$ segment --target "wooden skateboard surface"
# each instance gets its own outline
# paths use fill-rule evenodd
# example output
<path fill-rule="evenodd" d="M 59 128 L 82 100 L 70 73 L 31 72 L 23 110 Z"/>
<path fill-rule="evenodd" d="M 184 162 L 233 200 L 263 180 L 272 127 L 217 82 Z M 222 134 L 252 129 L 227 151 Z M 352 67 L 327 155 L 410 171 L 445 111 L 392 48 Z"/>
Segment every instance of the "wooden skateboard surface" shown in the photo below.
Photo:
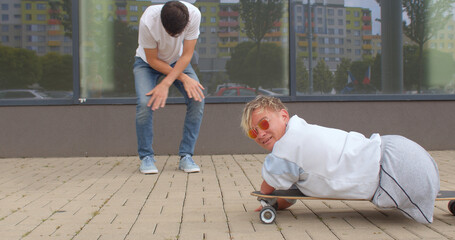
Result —
<path fill-rule="evenodd" d="M 338 200 L 361 201 L 369 201 L 371 200 L 363 199 L 351 199 L 329 198 L 323 198 L 306 196 L 297 189 L 293 189 L 289 190 L 277 190 L 270 194 L 269 195 L 263 194 L 259 191 L 257 191 L 251 192 L 252 197 L 253 196 L 265 198 L 280 198 L 292 199 L 315 200 Z M 455 200 L 455 191 L 441 190 L 438 194 L 436 200 Z"/>

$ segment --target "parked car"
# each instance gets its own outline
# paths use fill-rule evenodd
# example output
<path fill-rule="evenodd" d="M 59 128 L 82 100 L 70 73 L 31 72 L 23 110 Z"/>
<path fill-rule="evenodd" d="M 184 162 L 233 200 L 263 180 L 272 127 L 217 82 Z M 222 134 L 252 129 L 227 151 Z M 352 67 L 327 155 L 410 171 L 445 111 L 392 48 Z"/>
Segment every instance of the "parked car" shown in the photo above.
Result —
<path fill-rule="evenodd" d="M 71 91 L 44 91 L 44 92 L 48 97 L 53 98 L 66 98 L 64 99 L 72 98 L 73 96 L 73 92 Z"/>
<path fill-rule="evenodd" d="M 256 95 L 256 90 L 257 89 L 246 86 L 225 86 L 227 87 L 222 87 L 218 88 L 218 91 L 213 95 L 218 96 L 255 96 L 258 94 L 273 96 L 279 96 L 280 94 L 264 89 L 260 88 L 257 90 L 257 94 Z"/>
<path fill-rule="evenodd" d="M 30 89 L 11 89 L 7 90 L 0 90 L 0 99 L 44 99 L 49 98 L 46 94 L 38 90 Z"/>

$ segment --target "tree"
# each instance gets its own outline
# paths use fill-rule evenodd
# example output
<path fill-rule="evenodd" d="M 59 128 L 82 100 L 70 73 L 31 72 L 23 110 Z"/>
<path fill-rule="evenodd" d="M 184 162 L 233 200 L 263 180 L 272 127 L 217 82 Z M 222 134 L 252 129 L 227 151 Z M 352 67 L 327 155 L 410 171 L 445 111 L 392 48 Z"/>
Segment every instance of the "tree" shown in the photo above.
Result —
<path fill-rule="evenodd" d="M 233 47 L 231 54 L 231 58 L 227 61 L 226 66 L 226 70 L 231 82 L 234 81 L 239 83 L 242 82 L 246 79 L 248 81 L 247 77 L 245 77 L 251 69 L 249 67 L 245 67 L 250 65 L 244 61 L 248 53 L 254 48 L 255 44 L 252 42 L 243 42 L 238 44 L 234 49 Z"/>
<path fill-rule="evenodd" d="M 50 18 L 59 20 L 63 26 L 64 27 L 65 35 L 66 36 L 70 38 L 72 37 L 72 1 L 70 0 L 51 0 L 49 1 L 50 11 Z"/>
<path fill-rule="evenodd" d="M 241 17 L 244 21 L 246 34 L 252 41 L 256 43 L 257 48 L 260 49 L 260 44 L 266 33 L 270 31 L 276 22 L 279 22 L 282 16 L 282 10 L 284 5 L 282 0 L 257 1 L 249 0 L 240 0 L 239 8 Z"/>
<path fill-rule="evenodd" d="M 319 60 L 319 61 L 314 69 L 314 90 L 316 91 L 320 91 L 322 95 L 322 93 L 328 93 L 332 90 L 333 86 L 333 75 L 329 68 L 323 59 Z"/>
<path fill-rule="evenodd" d="M 372 64 L 371 71 L 371 85 L 378 90 L 382 90 L 382 86 L 381 77 L 382 76 L 381 71 L 381 54 L 378 53 L 375 57 Z"/>
<path fill-rule="evenodd" d="M 409 23 L 403 21 L 403 30 L 404 34 L 416 43 L 419 47 L 418 56 L 418 67 L 419 73 L 417 77 L 418 78 L 417 87 L 418 92 L 421 92 L 421 88 L 423 75 L 423 45 L 437 33 L 437 31 L 444 27 L 449 20 L 453 16 L 452 11 L 452 4 L 455 3 L 455 0 L 402 0 L 403 10 L 406 12 L 409 19 Z"/>
<path fill-rule="evenodd" d="M 372 83 L 371 79 L 373 75 L 372 74 L 372 70 L 371 66 L 373 65 L 374 59 L 370 58 L 366 58 L 361 61 L 356 61 L 352 62 L 351 67 L 351 72 L 358 83 L 355 87 L 355 91 L 352 93 L 360 93 L 365 94 L 376 93 L 377 89 Z M 370 82 L 368 83 L 364 83 L 363 81 L 369 70 L 370 72 Z"/>
<path fill-rule="evenodd" d="M 229 61 L 227 62 L 226 67 L 230 79 L 239 83 L 243 83 L 256 88 L 260 87 L 265 88 L 279 87 L 283 85 L 285 67 L 283 62 L 284 56 L 284 50 L 275 44 L 271 43 L 264 43 L 261 52 L 252 42 L 245 42 L 239 44 L 234 50 Z"/>
<path fill-rule="evenodd" d="M 452 53 L 448 53 L 439 51 L 434 49 L 428 49 L 424 50 L 423 59 L 424 64 L 425 62 L 424 74 L 424 78 L 422 84 L 423 87 L 428 88 L 432 87 L 433 88 L 443 89 L 452 80 L 455 73 L 455 62 Z"/>
<path fill-rule="evenodd" d="M 300 92 L 307 92 L 309 89 L 309 73 L 306 67 L 302 58 L 297 58 L 296 65 L 296 79 L 297 91 Z"/>
<path fill-rule="evenodd" d="M 135 96 L 135 92 L 134 77 L 132 72 L 134 61 L 134 57 L 136 52 L 138 31 L 119 19 L 114 20 L 114 36 L 115 46 L 113 54 L 114 60 L 113 64 L 114 80 L 115 89 L 116 93 L 121 93 L 127 96 Z"/>
<path fill-rule="evenodd" d="M 30 50 L 19 48 L 15 48 L 3 46 L 0 45 L 0 89 L 27 88 L 31 85 L 35 83 L 41 77 L 42 71 L 41 65 L 38 57 L 35 52 Z"/>
<path fill-rule="evenodd" d="M 408 91 L 410 91 L 414 89 L 417 89 L 419 80 L 418 61 L 418 46 L 416 45 L 407 45 L 403 46 L 403 62 L 404 60 L 403 79 L 404 89 Z"/>
<path fill-rule="evenodd" d="M 335 73 L 334 87 L 337 92 L 342 91 L 340 90 L 344 89 L 347 84 L 348 76 L 348 72 L 350 68 L 351 64 L 351 60 L 346 58 L 342 58 L 340 64 L 337 65 L 337 69 Z"/>
<path fill-rule="evenodd" d="M 47 90 L 66 90 L 71 91 L 73 88 L 72 60 L 72 55 L 61 55 L 57 53 L 49 53 L 39 58 L 42 64 L 43 73 L 42 76 L 38 82 L 40 86 Z"/>
<path fill-rule="evenodd" d="M 249 39 L 253 41 L 255 45 L 255 55 L 251 54 L 248 56 L 249 62 L 245 62 L 244 66 L 248 66 L 249 68 L 243 76 L 246 83 L 253 87 L 261 86 L 263 87 L 270 86 L 271 82 L 267 82 L 270 77 L 277 75 L 274 73 L 269 71 L 266 67 L 267 64 L 278 59 L 270 59 L 270 61 L 263 58 L 273 58 L 262 53 L 261 43 L 265 36 L 281 19 L 284 5 L 283 0 L 256 1 L 248 0 L 240 0 L 239 11 L 244 24 L 244 30 Z M 278 52 L 276 48 L 275 51 L 271 48 L 266 50 L 268 51 Z M 270 73 L 273 75 L 264 75 L 265 71 Z M 280 79 L 275 79 L 275 81 L 280 80 L 283 76 L 279 76 Z M 277 67 L 281 66 L 279 61 Z M 282 61 L 283 57 L 277 60 Z"/>

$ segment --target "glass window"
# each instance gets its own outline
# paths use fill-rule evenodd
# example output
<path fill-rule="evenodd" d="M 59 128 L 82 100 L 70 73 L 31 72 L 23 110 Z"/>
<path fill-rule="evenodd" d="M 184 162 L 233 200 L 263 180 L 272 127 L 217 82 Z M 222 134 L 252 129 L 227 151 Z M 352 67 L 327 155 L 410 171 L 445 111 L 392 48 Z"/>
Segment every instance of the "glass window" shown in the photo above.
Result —
<path fill-rule="evenodd" d="M 39 10 L 46 10 L 47 4 L 39 3 L 36 4 L 36 9 Z"/>
<path fill-rule="evenodd" d="M 201 0 L 193 2 L 201 11 L 200 34 L 192 63 L 209 98 L 217 96 L 245 96 L 249 93 L 258 94 L 288 94 L 295 92 L 299 95 L 366 94 L 382 94 L 381 64 L 381 45 L 381 20 L 380 7 L 376 0 L 354 1 L 327 0 L 323 1 L 260 1 L 265 12 L 257 13 L 257 6 L 253 7 L 246 1 L 221 1 Z M 77 98 L 97 99 L 104 98 L 135 98 L 134 82 L 132 70 L 137 43 L 139 18 L 150 4 L 161 4 L 163 1 L 126 1 L 110 0 L 58 1 L 52 0 L 32 1 L 8 0 L 0 4 L 0 77 L 0 90 L 29 90 L 63 92 L 73 92 L 73 86 L 80 86 Z M 394 37 L 403 40 L 403 94 L 453 94 L 455 90 L 454 47 L 454 20 L 441 17 L 453 12 L 454 6 L 441 1 L 440 10 L 439 16 L 425 15 L 425 23 L 421 26 L 411 20 L 421 15 L 407 16 L 418 11 L 403 8 L 403 35 Z M 76 74 L 79 78 L 73 80 L 73 45 L 72 40 L 73 25 L 78 28 L 79 48 L 74 51 L 79 53 Z M 15 56 L 27 59 L 23 66 L 12 66 L 6 57 Z M 432 28 L 422 35 L 412 27 Z M 228 87 L 232 95 L 221 94 L 221 86 Z M 72 16 L 70 10 L 78 7 L 79 16 Z M 351 89 L 352 78 L 362 83 Z M 177 91 L 170 91 L 170 97 L 182 97 Z M 309 27 L 308 9 L 311 13 L 313 27 Z M 42 93 L 46 99 L 56 95 Z M 427 39 L 419 44 L 413 39 Z M 80 6 L 69 6 L 73 2 L 77 2 Z M 420 9 L 425 13 L 432 13 L 427 9 Z M 71 22 L 73 18 L 78 19 L 76 23 Z M 293 85 L 297 89 L 288 89 Z"/>
<path fill-rule="evenodd" d="M 137 12 L 138 10 L 138 6 L 136 5 L 131 5 L 130 7 L 130 11 L 133 12 Z"/>
<path fill-rule="evenodd" d="M 343 16 L 343 9 L 338 9 L 338 16 Z"/>
<path fill-rule="evenodd" d="M 0 23 L 1 29 L 10 29 L 0 33 L 1 38 L 0 51 L 0 99 L 15 99 L 40 100 L 62 98 L 71 100 L 73 92 L 73 63 L 71 33 L 71 1 L 18 1 L 10 0 L 14 7 L 9 9 L 11 15 L 16 17 L 9 22 L 4 19 Z M 20 7 L 22 2 L 24 8 Z M 24 16 L 22 20 L 19 16 Z M 21 60 L 21 64 L 16 63 Z"/>

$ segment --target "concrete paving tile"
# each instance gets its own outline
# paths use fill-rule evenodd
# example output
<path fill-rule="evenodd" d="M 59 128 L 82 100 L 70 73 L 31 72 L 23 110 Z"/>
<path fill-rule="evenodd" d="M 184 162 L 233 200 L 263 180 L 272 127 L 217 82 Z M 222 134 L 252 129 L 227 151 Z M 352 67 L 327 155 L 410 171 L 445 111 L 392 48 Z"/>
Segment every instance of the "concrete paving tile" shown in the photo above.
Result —
<path fill-rule="evenodd" d="M 138 157 L 62 158 L 0 159 L 2 166 L 0 170 L 0 235 L 13 239 L 126 239 L 288 239 L 455 239 L 455 218 L 447 209 L 447 201 L 437 202 L 435 206 L 434 224 L 422 225 L 404 217 L 399 211 L 377 209 L 371 202 L 355 201 L 299 201 L 288 210 L 278 212 L 276 223 L 264 225 L 259 218 L 259 213 L 254 211 L 259 205 L 255 197 L 250 196 L 250 192 L 259 188 L 262 182 L 261 169 L 265 154 L 248 155 L 216 155 L 196 156 L 195 161 L 203 168 L 199 174 L 187 174 L 178 170 L 178 156 L 157 156 L 157 164 L 160 174 L 145 175 L 138 172 L 139 162 Z M 437 151 L 431 152 L 440 167 L 441 189 L 455 189 L 455 151 Z"/>
<path fill-rule="evenodd" d="M 179 236 L 180 224 L 181 223 L 158 223 L 154 233 L 151 237 L 153 239 L 175 239 Z"/>
<path fill-rule="evenodd" d="M 238 240 L 242 240 L 261 239 L 272 239 L 276 240 L 285 239 L 281 233 L 277 230 L 273 231 L 265 231 L 245 232 L 234 232 L 231 234 L 232 238 L 233 239 Z"/>
<path fill-rule="evenodd" d="M 337 239 L 330 230 L 326 229 L 321 229 L 317 232 L 316 236 L 314 235 L 309 235 L 308 231 L 297 226 L 281 226 L 280 228 L 283 236 L 286 240 L 296 240 L 303 239 L 307 240 L 318 239 Z"/>
<path fill-rule="evenodd" d="M 380 228 L 382 229 L 381 230 L 389 236 L 394 239 L 404 240 L 411 239 L 421 239 L 420 237 L 416 235 L 399 225 L 393 224 L 383 224 Z"/>
<path fill-rule="evenodd" d="M 387 240 L 393 240 L 393 238 L 392 238 L 385 233 L 379 229 L 353 229 L 349 230 L 339 229 L 335 229 L 337 230 L 332 230 L 336 236 L 340 239 L 345 240 L 343 239 L 350 240 L 361 240 L 368 239 Z"/>

